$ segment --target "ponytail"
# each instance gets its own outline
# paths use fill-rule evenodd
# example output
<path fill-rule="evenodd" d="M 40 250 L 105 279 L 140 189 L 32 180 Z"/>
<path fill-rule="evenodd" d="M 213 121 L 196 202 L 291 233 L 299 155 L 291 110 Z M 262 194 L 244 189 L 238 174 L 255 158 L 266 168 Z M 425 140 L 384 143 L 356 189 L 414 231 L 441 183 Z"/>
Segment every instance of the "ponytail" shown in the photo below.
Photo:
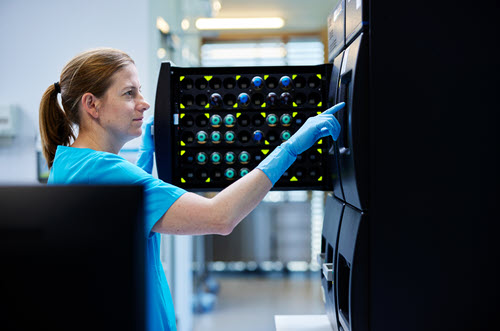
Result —
<path fill-rule="evenodd" d="M 68 117 L 59 104 L 57 97 L 58 92 L 56 89 L 56 84 L 49 86 L 45 92 L 40 103 L 39 120 L 39 124 L 43 153 L 46 159 L 49 169 L 52 167 L 56 151 L 58 145 L 62 145 L 69 146 L 71 139 L 75 140 L 72 124 Z"/>

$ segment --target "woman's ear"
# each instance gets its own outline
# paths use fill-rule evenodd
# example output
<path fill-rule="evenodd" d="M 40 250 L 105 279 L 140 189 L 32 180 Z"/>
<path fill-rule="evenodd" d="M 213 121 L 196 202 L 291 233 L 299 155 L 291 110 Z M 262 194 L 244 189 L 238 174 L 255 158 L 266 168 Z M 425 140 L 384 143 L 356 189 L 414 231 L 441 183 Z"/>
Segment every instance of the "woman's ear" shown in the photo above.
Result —
<path fill-rule="evenodd" d="M 92 118 L 97 119 L 99 116 L 98 110 L 98 106 L 99 100 L 91 93 L 87 92 L 82 96 L 81 101 L 81 105 L 85 112 L 89 114 Z"/>

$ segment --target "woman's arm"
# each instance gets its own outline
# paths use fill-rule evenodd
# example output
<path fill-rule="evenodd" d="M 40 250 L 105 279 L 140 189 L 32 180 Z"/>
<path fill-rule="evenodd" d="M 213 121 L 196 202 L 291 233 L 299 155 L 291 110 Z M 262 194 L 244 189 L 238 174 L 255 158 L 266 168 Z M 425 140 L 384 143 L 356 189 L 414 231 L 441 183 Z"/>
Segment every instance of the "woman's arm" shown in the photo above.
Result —
<path fill-rule="evenodd" d="M 297 156 L 307 150 L 320 138 L 330 135 L 336 140 L 340 132 L 340 125 L 333 114 L 344 106 L 344 102 L 327 110 L 321 114 L 308 119 L 300 129 L 287 141 L 279 146 L 252 171 L 232 184 L 210 199 L 191 193 L 186 193 L 179 198 L 153 227 L 154 232 L 174 234 L 189 234 L 193 235 L 208 234 L 219 234 L 226 235 L 232 232 L 236 225 L 255 208 L 281 176 L 295 160 Z"/>
<path fill-rule="evenodd" d="M 232 232 L 235 226 L 252 211 L 272 188 L 272 184 L 268 177 L 260 169 L 255 169 L 220 192 L 214 198 L 208 198 L 189 192 L 184 194 L 173 204 L 159 221 L 155 225 L 152 230 L 156 232 L 172 234 L 187 234 L 191 235 L 212 234 L 217 234 L 226 235 Z"/>

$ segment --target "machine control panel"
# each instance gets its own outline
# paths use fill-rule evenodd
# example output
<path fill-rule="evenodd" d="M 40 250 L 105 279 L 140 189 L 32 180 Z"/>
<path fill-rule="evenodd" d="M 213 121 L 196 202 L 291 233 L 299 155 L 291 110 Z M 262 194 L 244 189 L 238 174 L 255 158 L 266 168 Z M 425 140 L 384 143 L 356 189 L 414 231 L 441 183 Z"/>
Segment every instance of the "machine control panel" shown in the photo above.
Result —
<path fill-rule="evenodd" d="M 204 191 L 209 190 L 216 191 L 222 189 L 235 180 L 246 175 L 279 145 L 290 138 L 308 118 L 317 115 L 328 108 L 328 89 L 331 71 L 331 64 L 311 66 L 245 67 L 214 68 L 210 67 L 191 68 L 176 67 L 167 62 L 162 64 L 158 86 L 155 113 L 155 140 L 159 178 L 186 189 Z M 283 190 L 304 189 L 331 190 L 332 186 L 329 177 L 328 137 L 320 140 L 306 152 L 301 155 L 276 184 L 274 188 Z"/>

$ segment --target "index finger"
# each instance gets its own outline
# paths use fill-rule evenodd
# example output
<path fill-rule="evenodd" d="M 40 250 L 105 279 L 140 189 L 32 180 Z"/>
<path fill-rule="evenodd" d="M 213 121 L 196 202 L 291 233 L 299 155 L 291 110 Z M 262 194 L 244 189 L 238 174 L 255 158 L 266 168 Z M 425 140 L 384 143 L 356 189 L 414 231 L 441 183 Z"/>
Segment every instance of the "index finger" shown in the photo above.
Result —
<path fill-rule="evenodd" d="M 323 114 L 335 114 L 338 110 L 342 109 L 345 105 L 345 102 L 341 102 L 323 112 Z"/>

